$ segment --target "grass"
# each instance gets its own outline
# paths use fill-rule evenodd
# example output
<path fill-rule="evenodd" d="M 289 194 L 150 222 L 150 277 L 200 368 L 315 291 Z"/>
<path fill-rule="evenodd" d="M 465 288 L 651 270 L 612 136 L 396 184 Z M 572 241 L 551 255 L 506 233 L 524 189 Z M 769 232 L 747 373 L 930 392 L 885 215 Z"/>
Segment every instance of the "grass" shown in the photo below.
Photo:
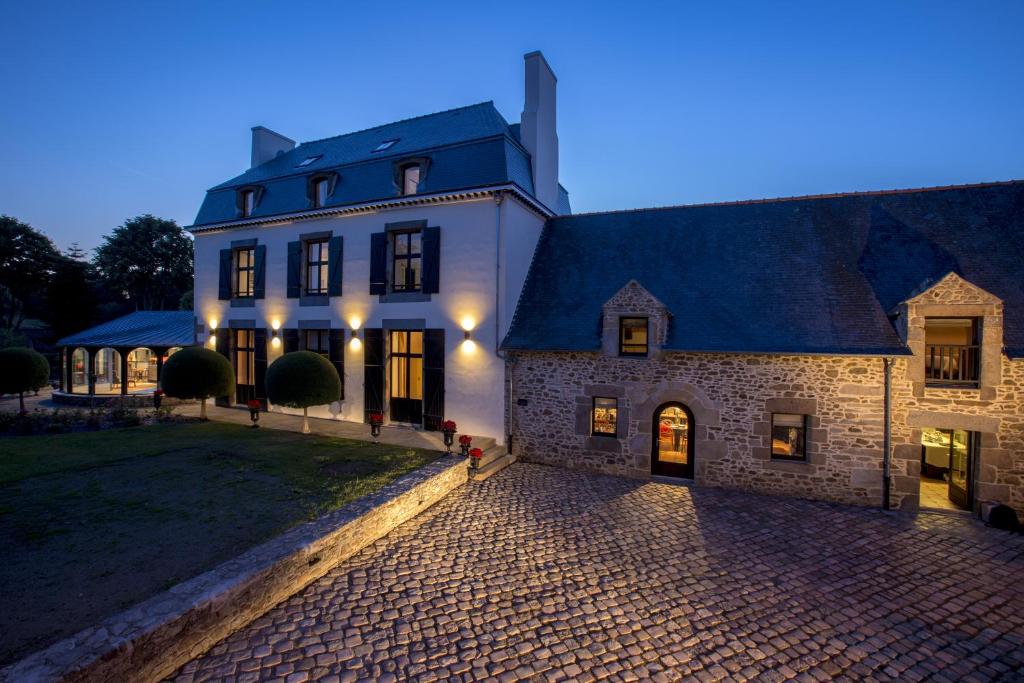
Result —
<path fill-rule="evenodd" d="M 19 596 L 0 609 L 0 666 L 77 631 L 242 552 L 296 524 L 342 506 L 437 458 L 436 452 L 236 425 L 211 422 L 147 426 L 116 430 L 0 439 L 0 538 L 5 539 L 5 562 L 0 564 L 0 594 Z"/>

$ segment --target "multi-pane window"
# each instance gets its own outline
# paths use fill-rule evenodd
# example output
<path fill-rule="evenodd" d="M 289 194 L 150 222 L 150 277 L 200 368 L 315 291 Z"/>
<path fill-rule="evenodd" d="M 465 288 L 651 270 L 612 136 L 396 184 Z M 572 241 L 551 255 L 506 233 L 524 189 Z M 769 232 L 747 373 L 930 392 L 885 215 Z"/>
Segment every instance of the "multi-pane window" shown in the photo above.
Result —
<path fill-rule="evenodd" d="M 804 460 L 806 456 L 806 416 L 798 414 L 773 413 L 771 435 L 772 443 L 771 458 L 780 459 Z"/>
<path fill-rule="evenodd" d="M 304 349 L 321 355 L 329 359 L 329 331 L 324 329 L 308 329 L 303 331 L 304 341 Z"/>
<path fill-rule="evenodd" d="M 421 170 L 419 165 L 410 165 L 402 168 L 402 195 L 412 195 L 417 193 L 421 174 Z"/>
<path fill-rule="evenodd" d="M 329 190 L 329 180 L 325 178 L 321 178 L 314 181 L 312 189 L 312 194 L 313 204 L 315 208 L 320 208 L 326 206 Z"/>
<path fill-rule="evenodd" d="M 613 437 L 617 435 L 617 399 L 611 398 L 594 397 L 592 411 L 592 434 L 596 435 Z"/>
<path fill-rule="evenodd" d="M 619 321 L 619 356 L 646 356 L 648 352 L 648 317 L 621 317 Z"/>
<path fill-rule="evenodd" d="M 241 203 L 242 217 L 250 217 L 253 213 L 255 201 L 255 192 L 251 189 L 242 191 Z"/>
<path fill-rule="evenodd" d="M 255 249 L 251 247 L 235 250 L 234 267 L 234 297 L 252 297 L 254 293 Z"/>
<path fill-rule="evenodd" d="M 420 231 L 400 232 L 393 233 L 393 264 L 392 287 L 393 291 L 400 292 L 420 291 L 422 276 L 422 235 Z"/>
<path fill-rule="evenodd" d="M 313 295 L 326 295 L 328 291 L 328 241 L 326 239 L 306 242 L 306 293 Z"/>
<path fill-rule="evenodd" d="M 254 385 L 254 372 L 255 334 L 253 329 L 233 329 L 234 339 L 234 353 L 236 384 L 241 385 Z"/>
<path fill-rule="evenodd" d="M 423 398 L 422 388 L 423 384 L 423 331 L 390 331 L 390 398 L 419 400 Z"/>

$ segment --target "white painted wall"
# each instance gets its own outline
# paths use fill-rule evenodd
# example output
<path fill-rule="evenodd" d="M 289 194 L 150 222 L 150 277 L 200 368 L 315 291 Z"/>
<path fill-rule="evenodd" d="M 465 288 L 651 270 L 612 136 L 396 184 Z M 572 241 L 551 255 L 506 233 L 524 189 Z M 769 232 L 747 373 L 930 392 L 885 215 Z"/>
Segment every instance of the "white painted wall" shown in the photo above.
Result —
<path fill-rule="evenodd" d="M 269 330 L 276 319 L 282 328 L 298 327 L 299 320 L 330 320 L 332 327 L 344 327 L 350 340 L 352 320 L 358 320 L 359 328 L 382 327 L 382 319 L 425 318 L 427 328 L 446 329 L 445 417 L 457 421 L 460 432 L 490 436 L 504 440 L 503 415 L 504 362 L 494 351 L 507 329 L 544 220 L 510 197 L 502 202 L 504 241 L 502 272 L 506 281 L 500 334 L 495 330 L 495 256 L 497 247 L 494 198 L 488 197 L 470 201 L 396 209 L 358 215 L 294 221 L 277 225 L 235 229 L 195 236 L 195 313 L 207 326 L 215 319 L 219 328 L 227 328 L 229 320 L 252 320 Z M 386 223 L 423 220 L 441 228 L 441 260 L 440 291 L 428 302 L 380 304 L 378 295 L 369 295 L 370 234 L 384 231 Z M 331 297 L 329 306 L 301 307 L 298 299 L 287 299 L 287 243 L 298 239 L 300 234 L 328 230 L 344 236 L 343 296 Z M 219 250 L 230 247 L 231 241 L 252 238 L 267 246 L 266 296 L 252 308 L 230 308 L 230 302 L 218 300 Z M 345 358 L 345 401 L 309 411 L 319 417 L 363 422 L 363 362 L 361 345 L 348 341 Z M 463 344 L 462 319 L 471 319 L 473 344 Z M 270 346 L 267 360 L 272 363 L 282 352 Z"/>

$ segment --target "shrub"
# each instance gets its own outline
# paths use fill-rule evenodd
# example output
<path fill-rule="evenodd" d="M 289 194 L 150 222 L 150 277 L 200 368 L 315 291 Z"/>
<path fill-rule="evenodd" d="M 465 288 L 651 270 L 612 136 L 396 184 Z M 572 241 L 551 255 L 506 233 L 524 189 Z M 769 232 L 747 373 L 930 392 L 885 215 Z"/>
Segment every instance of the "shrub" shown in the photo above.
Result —
<path fill-rule="evenodd" d="M 50 367 L 45 357 L 32 349 L 21 347 L 0 349 L 0 393 L 19 394 L 20 410 L 24 412 L 24 392 L 36 390 L 48 384 L 50 375 Z"/>
<path fill-rule="evenodd" d="M 341 381 L 333 364 L 321 355 L 308 351 L 298 351 L 285 354 L 272 363 L 266 372 L 266 386 L 268 399 L 273 403 L 293 408 L 303 408 L 303 433 L 309 433 L 307 409 L 311 406 L 328 404 L 339 399 L 341 392 Z"/>
<path fill-rule="evenodd" d="M 161 386 L 167 396 L 183 399 L 201 399 L 201 418 L 206 419 L 206 399 L 216 397 L 227 396 L 234 392 L 235 378 L 231 365 L 224 356 L 212 350 L 202 347 L 195 346 L 182 349 L 169 357 L 163 369 L 161 380 Z"/>

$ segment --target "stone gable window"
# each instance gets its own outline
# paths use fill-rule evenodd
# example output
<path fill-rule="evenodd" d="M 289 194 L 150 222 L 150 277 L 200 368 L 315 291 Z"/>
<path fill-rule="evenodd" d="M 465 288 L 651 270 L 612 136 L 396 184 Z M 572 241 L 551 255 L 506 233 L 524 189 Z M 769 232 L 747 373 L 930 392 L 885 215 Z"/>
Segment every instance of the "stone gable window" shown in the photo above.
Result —
<path fill-rule="evenodd" d="M 794 460 L 806 460 L 807 415 L 780 413 L 773 413 L 771 427 L 771 459 Z"/>
<path fill-rule="evenodd" d="M 619 356 L 647 356 L 648 352 L 649 325 L 647 317 L 619 317 Z"/>
<path fill-rule="evenodd" d="M 594 397 L 592 407 L 592 436 L 617 437 L 617 424 L 618 402 L 616 398 Z"/>
<path fill-rule="evenodd" d="M 926 386 L 939 386 L 973 388 L 978 386 L 980 371 L 980 361 L 979 326 L 977 318 L 927 318 L 925 322 L 925 346 L 924 353 Z"/>

